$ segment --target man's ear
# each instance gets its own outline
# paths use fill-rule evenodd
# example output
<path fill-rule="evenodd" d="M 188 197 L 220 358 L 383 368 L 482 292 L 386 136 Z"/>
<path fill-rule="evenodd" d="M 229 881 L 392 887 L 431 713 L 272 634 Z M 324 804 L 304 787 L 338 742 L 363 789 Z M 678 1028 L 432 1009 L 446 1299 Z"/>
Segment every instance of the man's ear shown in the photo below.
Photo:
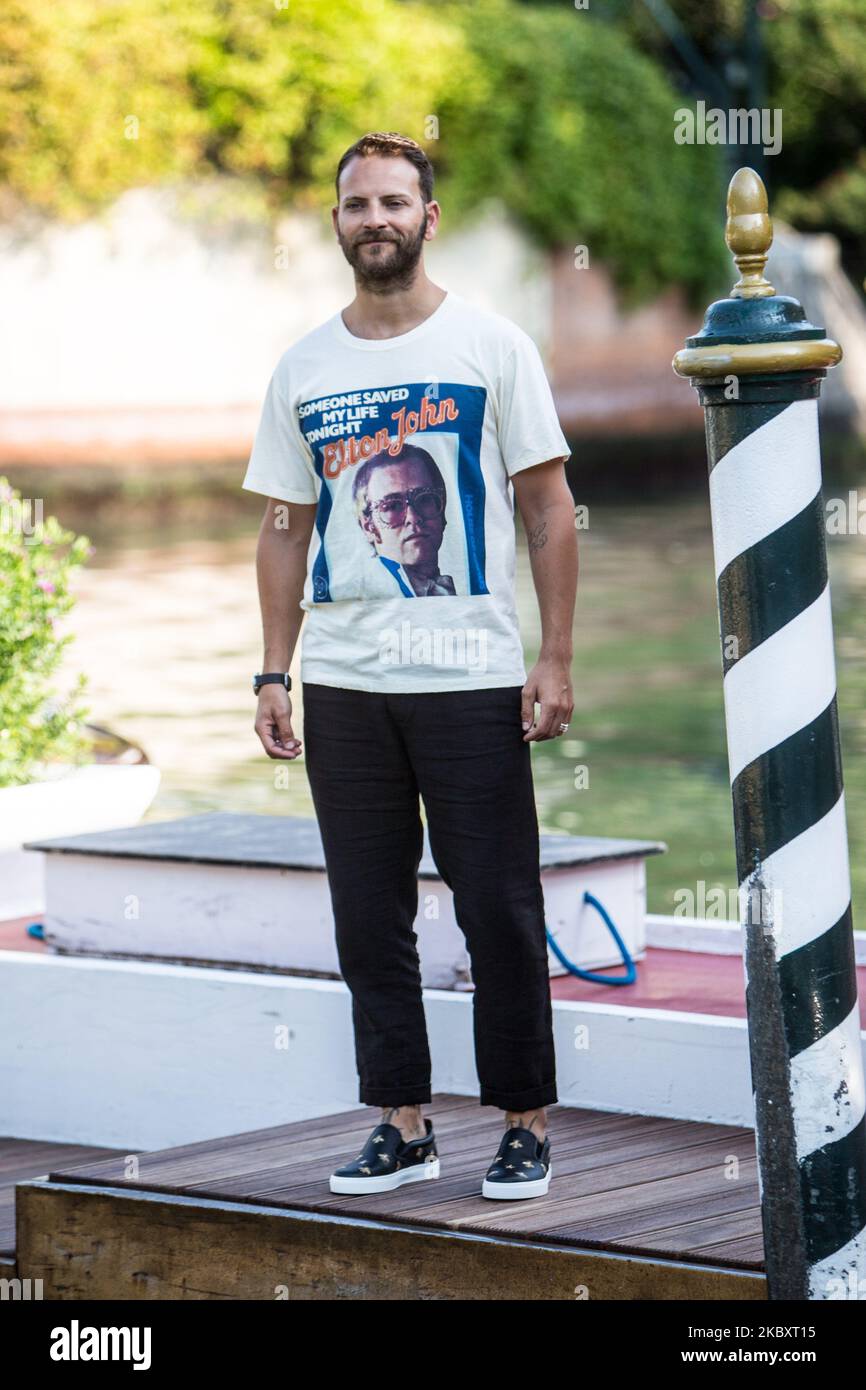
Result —
<path fill-rule="evenodd" d="M 437 201 L 433 199 L 424 206 L 428 217 L 428 223 L 423 240 L 431 240 L 436 236 L 441 214 L 441 207 Z"/>

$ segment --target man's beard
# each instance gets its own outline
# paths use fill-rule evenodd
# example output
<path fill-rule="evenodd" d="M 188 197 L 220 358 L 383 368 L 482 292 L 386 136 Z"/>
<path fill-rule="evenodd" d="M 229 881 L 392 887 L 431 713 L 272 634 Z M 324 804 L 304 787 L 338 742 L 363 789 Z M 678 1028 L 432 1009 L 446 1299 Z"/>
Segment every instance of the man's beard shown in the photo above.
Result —
<path fill-rule="evenodd" d="M 383 251 L 377 258 L 362 249 L 364 242 L 348 243 L 338 231 L 339 243 L 348 262 L 354 270 L 358 287 L 370 290 L 409 287 L 414 279 L 415 271 L 422 252 L 428 217 L 425 209 L 421 225 L 414 237 L 402 237 L 395 239 L 392 233 L 385 237 L 367 237 L 367 241 L 380 240 L 387 241 L 394 247 L 393 251 Z"/>

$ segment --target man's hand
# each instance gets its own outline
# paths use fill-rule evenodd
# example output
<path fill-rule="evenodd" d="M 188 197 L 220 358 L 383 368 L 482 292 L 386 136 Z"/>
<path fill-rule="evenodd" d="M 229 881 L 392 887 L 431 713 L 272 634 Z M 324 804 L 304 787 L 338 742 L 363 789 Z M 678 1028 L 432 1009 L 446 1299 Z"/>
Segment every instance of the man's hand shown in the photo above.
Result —
<path fill-rule="evenodd" d="M 293 734 L 291 719 L 292 707 L 289 695 L 284 687 L 276 683 L 270 683 L 261 687 L 258 698 L 258 709 L 254 728 L 269 758 L 291 760 L 297 758 L 301 751 L 301 743 Z"/>
<path fill-rule="evenodd" d="M 561 736 L 561 724 L 569 724 L 573 710 L 573 697 L 569 661 L 541 657 L 529 673 L 523 689 L 521 714 L 524 731 L 524 741 L 539 741 Z M 534 723 L 534 705 L 537 701 L 541 706 L 538 718 Z"/>

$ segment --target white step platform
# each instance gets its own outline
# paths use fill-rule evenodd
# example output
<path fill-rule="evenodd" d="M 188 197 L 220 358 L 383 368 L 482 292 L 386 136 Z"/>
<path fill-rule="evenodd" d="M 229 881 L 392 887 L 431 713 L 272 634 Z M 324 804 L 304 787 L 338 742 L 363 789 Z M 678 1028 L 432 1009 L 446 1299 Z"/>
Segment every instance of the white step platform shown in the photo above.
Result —
<path fill-rule="evenodd" d="M 161 776 L 159 769 L 151 765 L 90 764 L 76 769 L 56 768 L 42 781 L 0 789 L 0 921 L 45 910 L 44 855 L 23 849 L 21 844 L 38 836 L 53 837 L 105 830 L 136 823 L 155 799 Z"/>
<path fill-rule="evenodd" d="M 213 813 L 101 832 L 29 842 L 28 848 L 45 856 L 46 888 L 45 939 L 55 951 L 68 954 L 296 972 L 324 978 L 340 977 L 320 830 L 315 819 Z M 541 837 L 541 867 L 547 925 L 565 956 L 583 969 L 619 964 L 621 954 L 605 922 L 583 896 L 587 890 L 603 903 L 634 960 L 642 959 L 646 948 L 646 857 L 666 850 L 662 842 L 546 834 Z M 424 987 L 449 989 L 471 986 L 469 955 L 455 916 L 453 898 L 433 862 L 425 828 L 424 854 L 419 867 L 419 912 L 415 923 Z M 551 975 L 567 973 L 557 957 L 550 951 Z"/>

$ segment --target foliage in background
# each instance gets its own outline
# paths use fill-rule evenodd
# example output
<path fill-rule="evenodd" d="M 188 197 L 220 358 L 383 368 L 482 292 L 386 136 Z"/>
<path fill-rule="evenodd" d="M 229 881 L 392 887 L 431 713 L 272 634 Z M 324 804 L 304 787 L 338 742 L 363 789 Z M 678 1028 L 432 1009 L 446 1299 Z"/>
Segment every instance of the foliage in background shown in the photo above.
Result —
<path fill-rule="evenodd" d="M 718 231 L 723 205 L 718 151 L 675 145 L 673 112 L 681 101 L 658 62 L 645 56 L 622 28 L 615 29 L 585 11 L 525 6 L 510 0 L 434 4 L 416 0 L 293 0 L 283 8 L 241 0 L 87 0 L 58 0 L 48 9 L 7 0 L 0 17 L 0 182 L 6 185 L 6 216 L 22 206 L 69 220 L 89 216 L 130 187 L 232 174 L 258 181 L 273 212 L 291 205 L 327 209 L 333 201 L 333 170 L 344 149 L 368 129 L 395 129 L 416 137 L 430 153 L 449 227 L 475 210 L 481 198 L 498 197 L 542 247 L 588 245 L 591 259 L 605 260 L 629 299 L 651 296 L 678 282 L 699 302 L 727 271 Z"/>
<path fill-rule="evenodd" d="M 456 3 L 448 13 L 462 26 L 475 66 L 475 79 L 468 90 L 453 88 L 442 103 L 441 162 L 448 194 L 462 209 L 481 196 L 499 196 L 541 245 L 588 246 L 591 263 L 604 262 L 630 302 L 652 297 L 669 284 L 679 284 L 699 307 L 727 281 L 729 263 L 720 231 L 724 215 L 724 166 L 715 149 L 674 143 L 674 112 L 682 103 L 658 65 L 646 59 L 623 32 L 570 8 L 534 9 L 504 0 L 478 0 L 469 7 Z"/>
<path fill-rule="evenodd" d="M 42 521 L 36 508 L 0 477 L 0 788 L 36 780 L 43 764 L 52 759 L 79 764 L 86 759 L 91 745 L 82 727 L 86 709 L 78 701 L 87 681 L 81 674 L 66 698 L 58 701 L 51 685 L 71 636 L 57 637 L 56 622 L 74 603 L 68 587 L 72 573 L 85 562 L 90 548 L 88 538 L 64 529 L 53 516 Z"/>
<path fill-rule="evenodd" d="M 779 173 L 781 186 L 777 212 L 804 230 L 833 231 L 842 242 L 843 256 L 853 277 L 861 284 L 866 273 L 866 156 L 863 149 L 866 126 L 866 10 L 861 0 L 788 0 L 782 8 L 788 22 L 775 24 L 771 30 L 775 101 L 784 111 L 786 141 Z"/>
<path fill-rule="evenodd" d="M 779 154 L 767 158 L 763 167 L 774 213 L 804 231 L 830 231 L 840 239 L 845 267 L 858 285 L 866 274 L 866 156 L 863 149 L 866 130 L 866 5 L 863 0 L 757 0 L 758 36 L 763 54 L 765 102 L 770 109 L 782 109 L 783 144 Z M 749 51 L 745 30 L 747 0 L 666 0 L 704 59 L 729 82 L 735 107 L 749 107 L 748 66 Z M 645 1 L 611 0 L 605 11 L 645 51 L 664 63 L 669 74 L 694 96 L 701 95 L 687 75 L 686 66 Z"/>
<path fill-rule="evenodd" d="M 145 6 L 126 0 L 63 0 L 52 6 L 35 6 L 24 0 L 5 0 L 0 13 L 0 181 L 32 208 L 67 219 L 83 218 L 129 187 L 184 174 L 196 160 L 208 134 L 208 115 L 190 100 L 189 67 L 205 35 L 196 15 L 206 9 L 187 0 L 153 0 Z M 125 123 L 132 114 L 141 122 L 139 139 L 127 138 L 134 130 Z"/>

